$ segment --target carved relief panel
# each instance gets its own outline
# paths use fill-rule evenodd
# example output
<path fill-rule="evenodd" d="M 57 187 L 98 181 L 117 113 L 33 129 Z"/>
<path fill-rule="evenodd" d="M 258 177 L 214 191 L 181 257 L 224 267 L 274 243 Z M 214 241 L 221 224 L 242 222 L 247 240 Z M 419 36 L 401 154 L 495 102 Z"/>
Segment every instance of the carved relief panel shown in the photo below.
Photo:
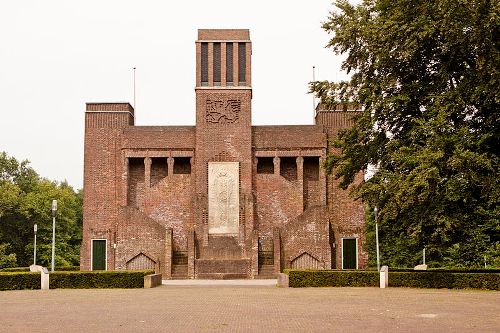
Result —
<path fill-rule="evenodd" d="M 205 107 L 206 112 L 205 114 L 207 123 L 218 124 L 227 124 L 238 123 L 241 109 L 241 100 L 237 99 L 207 99 Z"/>
<path fill-rule="evenodd" d="M 208 192 L 209 214 L 208 218 L 209 234 L 237 234 L 239 229 L 239 162 L 209 162 L 208 167 Z"/>

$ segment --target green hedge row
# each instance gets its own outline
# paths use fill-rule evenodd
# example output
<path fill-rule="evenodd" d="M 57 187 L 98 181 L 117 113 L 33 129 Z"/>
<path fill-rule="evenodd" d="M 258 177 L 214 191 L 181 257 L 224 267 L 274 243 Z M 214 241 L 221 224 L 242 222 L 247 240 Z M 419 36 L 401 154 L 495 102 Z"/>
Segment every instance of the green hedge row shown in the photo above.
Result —
<path fill-rule="evenodd" d="M 0 269 L 0 272 L 29 272 L 31 268 L 27 267 L 15 267 L 13 268 L 6 268 Z M 56 271 L 78 271 L 80 270 L 80 266 L 55 266 L 54 269 Z M 52 268 L 48 267 L 46 267 L 50 270 Z"/>
<path fill-rule="evenodd" d="M 11 290 L 34 289 L 40 289 L 41 280 L 40 273 L 36 272 L 0 272 L 0 290 Z"/>
<path fill-rule="evenodd" d="M 377 271 L 361 271 L 337 270 L 339 271 L 331 270 L 288 270 L 289 280 L 289 287 L 342 287 L 353 286 L 358 287 L 377 286 L 379 283 L 379 275 Z"/>
<path fill-rule="evenodd" d="M 389 269 L 389 287 L 431 288 L 470 289 L 477 289 L 500 290 L 500 273 L 484 273 L 432 271 L 392 272 Z M 284 272 L 289 275 L 289 287 L 365 287 L 370 286 L 375 287 L 379 286 L 379 275 L 377 271 L 345 270 L 288 270 Z"/>
<path fill-rule="evenodd" d="M 155 272 L 151 270 L 144 271 L 65 271 L 50 273 L 50 289 L 67 288 L 79 289 L 94 288 L 143 288 L 144 284 L 144 276 Z M 40 273 L 22 272 L 0 272 L 0 290 L 38 289 L 40 289 Z"/>

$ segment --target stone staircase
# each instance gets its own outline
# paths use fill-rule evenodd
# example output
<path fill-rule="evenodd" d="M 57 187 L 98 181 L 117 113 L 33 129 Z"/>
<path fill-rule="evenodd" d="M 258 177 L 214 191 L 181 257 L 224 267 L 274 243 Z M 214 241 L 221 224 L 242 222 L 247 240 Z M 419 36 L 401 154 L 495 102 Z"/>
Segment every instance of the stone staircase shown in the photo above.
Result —
<path fill-rule="evenodd" d="M 277 278 L 277 274 L 275 274 L 274 269 L 274 265 L 259 265 L 258 275 L 254 278 L 259 279 L 273 279 Z"/>
<path fill-rule="evenodd" d="M 243 251 L 241 246 L 239 245 L 237 237 L 231 236 L 214 236 L 210 235 L 208 241 L 208 246 L 201 246 L 199 249 L 199 256 L 195 261 L 195 274 L 197 279 L 248 279 L 250 276 L 250 259 L 243 258 Z"/>
<path fill-rule="evenodd" d="M 172 266 L 172 272 L 171 279 L 188 279 L 188 261 L 187 252 L 183 251 L 174 251 L 172 261 L 173 265 Z"/>

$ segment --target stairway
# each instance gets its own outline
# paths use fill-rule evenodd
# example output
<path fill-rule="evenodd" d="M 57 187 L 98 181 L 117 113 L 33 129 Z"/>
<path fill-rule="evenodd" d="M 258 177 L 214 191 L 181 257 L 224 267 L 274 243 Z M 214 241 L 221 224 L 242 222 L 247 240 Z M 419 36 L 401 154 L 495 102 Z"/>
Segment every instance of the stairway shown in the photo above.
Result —
<path fill-rule="evenodd" d="M 274 279 L 278 276 L 276 275 L 274 269 L 275 271 L 274 265 L 259 265 L 258 275 L 254 278 L 259 279 Z"/>

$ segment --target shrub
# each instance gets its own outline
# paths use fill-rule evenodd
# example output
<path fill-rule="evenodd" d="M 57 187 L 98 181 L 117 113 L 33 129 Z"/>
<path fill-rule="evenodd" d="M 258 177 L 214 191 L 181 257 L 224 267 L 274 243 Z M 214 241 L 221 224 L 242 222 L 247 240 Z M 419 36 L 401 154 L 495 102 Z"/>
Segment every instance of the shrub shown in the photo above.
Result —
<path fill-rule="evenodd" d="M 55 272 L 50 274 L 50 289 L 65 288 L 83 289 L 90 288 L 143 288 L 144 284 L 144 276 L 155 272 L 151 270 L 145 271 L 91 271 L 69 272 Z"/>
<path fill-rule="evenodd" d="M 34 272 L 0 272 L 0 290 L 10 290 L 33 289 L 40 289 L 41 278 L 40 277 L 40 273 Z"/>
<path fill-rule="evenodd" d="M 65 288 L 81 289 L 92 288 L 143 288 L 144 284 L 144 276 L 155 272 L 151 270 L 144 271 L 56 271 L 50 274 L 50 289 Z M 0 290 L 36 289 L 40 289 L 40 272 L 0 272 Z"/>
<path fill-rule="evenodd" d="M 378 283 L 379 276 L 377 271 L 343 270 L 321 270 L 317 271 L 311 270 L 288 270 L 289 280 L 289 287 L 345 287 L 349 286 L 354 287 L 377 286 L 379 282 Z"/>
<path fill-rule="evenodd" d="M 469 271 L 445 271 L 441 270 L 429 271 L 414 271 L 402 269 L 396 271 L 389 270 L 389 286 L 396 287 L 427 288 L 471 289 L 477 289 L 500 290 L 500 275 L 496 270 L 483 272 Z M 311 270 L 285 270 L 285 273 L 289 275 L 289 287 L 349 287 L 379 286 L 379 275 L 377 271 L 369 270 L 370 271 L 324 270 L 317 271 Z"/>

